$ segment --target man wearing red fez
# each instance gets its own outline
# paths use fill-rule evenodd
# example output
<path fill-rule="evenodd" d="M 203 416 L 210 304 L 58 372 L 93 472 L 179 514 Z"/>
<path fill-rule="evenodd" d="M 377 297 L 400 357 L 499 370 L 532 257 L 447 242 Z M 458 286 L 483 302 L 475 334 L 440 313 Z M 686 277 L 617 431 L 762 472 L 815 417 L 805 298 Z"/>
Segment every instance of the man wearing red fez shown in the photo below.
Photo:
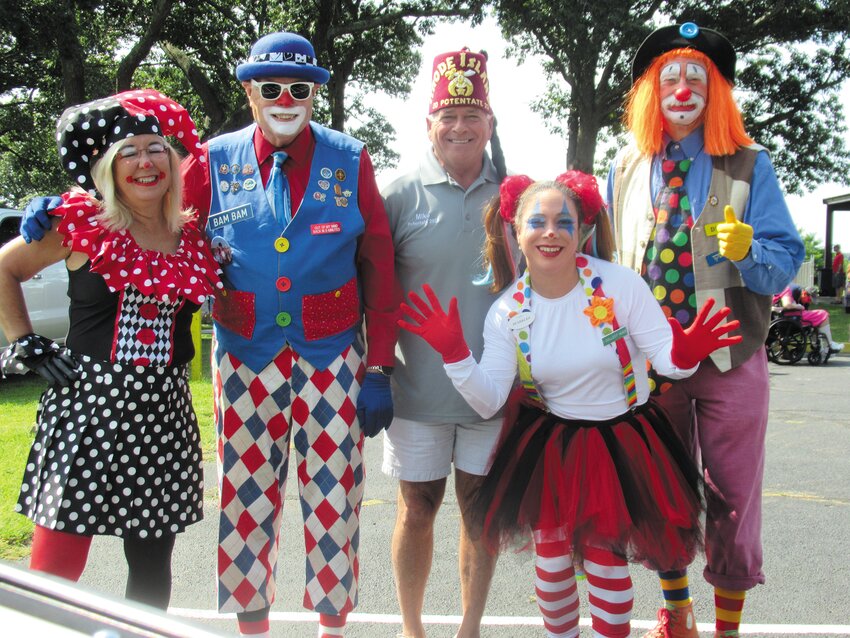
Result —
<path fill-rule="evenodd" d="M 393 182 L 383 191 L 396 253 L 396 272 L 402 291 L 419 290 L 425 282 L 459 299 L 459 310 L 470 348 L 478 357 L 483 350 L 483 320 L 494 298 L 485 286 L 477 286 L 472 282 L 481 275 L 481 250 L 485 237 L 482 221 L 483 205 L 497 192 L 501 176 L 485 150 L 495 127 L 488 99 L 489 85 L 485 54 L 463 49 L 438 55 L 433 64 L 430 101 L 426 123 L 431 144 L 416 169 Z M 499 433 L 500 419 L 483 422 L 458 393 L 444 373 L 440 356 L 414 334 L 401 332 L 393 382 L 395 419 L 385 435 L 383 471 L 399 480 L 398 511 L 392 546 L 392 558 L 402 619 L 402 636 L 423 638 L 422 607 L 434 549 L 434 521 L 443 498 L 448 476 L 454 465 L 455 487 L 462 516 L 459 555 L 463 620 L 457 636 L 477 638 L 495 563 L 465 514 L 471 496 L 487 469 L 488 459 Z"/>
<path fill-rule="evenodd" d="M 747 136 L 733 93 L 736 53 L 727 39 L 717 32 L 689 23 L 656 29 L 639 47 L 632 64 L 633 87 L 627 99 L 625 119 L 634 140 L 617 155 L 608 177 L 608 196 L 621 262 L 641 273 L 666 313 L 687 327 L 708 296 L 733 309 L 729 320 L 740 319 L 743 342 L 714 352 L 691 378 L 674 383 L 654 375 L 655 389 L 683 439 L 699 452 L 707 484 L 715 487 L 723 499 L 707 497 L 705 579 L 715 587 L 716 636 L 737 636 L 746 591 L 763 582 L 761 534 L 761 497 L 768 409 L 768 374 L 764 346 L 772 297 L 793 280 L 805 253 L 766 151 Z M 658 613 L 659 625 L 646 636 L 698 638 L 685 570 L 660 573 L 665 605 Z"/>

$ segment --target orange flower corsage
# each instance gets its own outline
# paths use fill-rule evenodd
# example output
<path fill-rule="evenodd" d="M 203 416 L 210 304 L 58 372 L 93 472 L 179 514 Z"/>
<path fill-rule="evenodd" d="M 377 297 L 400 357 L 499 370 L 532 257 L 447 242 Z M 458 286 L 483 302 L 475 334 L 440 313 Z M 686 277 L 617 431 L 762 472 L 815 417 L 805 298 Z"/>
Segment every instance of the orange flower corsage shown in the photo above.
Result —
<path fill-rule="evenodd" d="M 607 323 L 611 323 L 614 318 L 613 304 L 614 300 L 611 298 L 602 297 L 593 295 L 590 299 L 590 305 L 583 310 L 584 314 L 588 316 L 593 326 L 597 328 L 600 324 Z"/>

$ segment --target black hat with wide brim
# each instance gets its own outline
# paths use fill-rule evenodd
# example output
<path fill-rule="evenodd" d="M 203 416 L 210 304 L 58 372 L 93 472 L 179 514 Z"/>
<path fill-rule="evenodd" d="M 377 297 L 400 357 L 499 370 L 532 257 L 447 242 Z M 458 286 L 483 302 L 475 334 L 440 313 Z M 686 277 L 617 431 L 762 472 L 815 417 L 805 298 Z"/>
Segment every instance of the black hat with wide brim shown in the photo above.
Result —
<path fill-rule="evenodd" d="M 691 48 L 704 54 L 714 62 L 721 74 L 731 82 L 734 82 L 736 57 L 735 50 L 727 38 L 716 31 L 698 26 L 690 21 L 679 25 L 672 25 L 660 28 L 651 33 L 638 48 L 632 63 L 632 82 L 636 82 L 656 57 L 671 50 L 682 48 Z"/>

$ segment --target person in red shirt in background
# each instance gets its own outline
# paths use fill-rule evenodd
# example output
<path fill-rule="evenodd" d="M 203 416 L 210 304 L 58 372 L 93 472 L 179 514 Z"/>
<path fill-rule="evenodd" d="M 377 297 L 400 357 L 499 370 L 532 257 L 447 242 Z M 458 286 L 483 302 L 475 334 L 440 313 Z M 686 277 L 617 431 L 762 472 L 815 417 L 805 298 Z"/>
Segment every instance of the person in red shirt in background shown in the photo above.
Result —
<path fill-rule="evenodd" d="M 846 278 L 844 263 L 844 256 L 840 249 L 840 245 L 836 244 L 833 249 L 835 254 L 832 265 L 833 282 L 836 298 L 835 303 L 841 304 L 843 301 Z"/>

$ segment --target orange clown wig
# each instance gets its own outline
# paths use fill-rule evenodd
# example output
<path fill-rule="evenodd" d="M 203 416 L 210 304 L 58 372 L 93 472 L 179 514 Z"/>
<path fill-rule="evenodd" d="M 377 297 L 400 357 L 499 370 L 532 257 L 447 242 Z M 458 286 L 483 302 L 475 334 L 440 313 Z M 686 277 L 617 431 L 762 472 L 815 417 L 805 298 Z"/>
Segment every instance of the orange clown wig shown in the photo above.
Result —
<path fill-rule="evenodd" d="M 703 116 L 704 128 L 705 150 L 709 155 L 731 155 L 739 148 L 754 142 L 745 132 L 742 116 L 732 94 L 733 85 L 720 71 L 717 66 L 705 53 L 689 48 L 678 48 L 667 51 L 656 57 L 635 82 L 627 98 L 624 119 L 627 127 L 632 134 L 641 153 L 648 155 L 659 154 L 663 149 L 662 135 L 665 129 L 666 121 L 662 113 L 660 95 L 660 70 L 675 57 L 688 57 L 706 68 L 708 76 L 708 92 L 705 112 Z"/>

